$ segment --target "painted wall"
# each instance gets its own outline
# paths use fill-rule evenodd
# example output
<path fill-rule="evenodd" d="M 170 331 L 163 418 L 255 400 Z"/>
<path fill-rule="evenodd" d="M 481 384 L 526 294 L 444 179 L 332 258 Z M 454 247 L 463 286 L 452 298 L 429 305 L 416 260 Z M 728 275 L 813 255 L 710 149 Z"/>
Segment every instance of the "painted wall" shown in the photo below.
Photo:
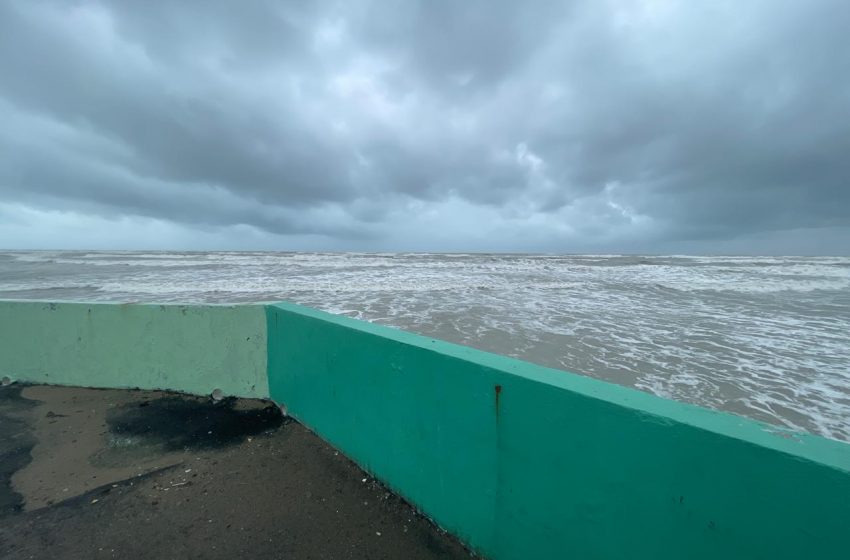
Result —
<path fill-rule="evenodd" d="M 209 394 L 218 387 L 226 396 L 268 397 L 266 321 L 264 307 L 259 305 L 234 306 L 132 305 L 0 301 L 0 375 L 27 382 L 109 388 L 137 387 L 147 389 L 167 389 L 198 394 Z"/>
<path fill-rule="evenodd" d="M 495 559 L 568 558 L 766 558 L 844 558 L 850 556 L 850 445 L 808 435 L 790 434 L 756 422 L 679 403 L 604 382 L 293 305 L 206 306 L 85 304 L 0 301 L 0 375 L 27 382 L 102 387 L 144 387 L 208 394 L 217 388 L 230 395 L 271 398 L 288 408 L 289 412 L 474 548 Z"/>
<path fill-rule="evenodd" d="M 420 508 L 440 524 L 488 556 L 497 559 L 565 558 L 737 559 L 850 558 L 850 445 L 807 435 L 788 434 L 756 422 L 671 401 L 607 383 L 288 304 L 268 306 L 270 397 L 287 406 L 289 412 Z"/>

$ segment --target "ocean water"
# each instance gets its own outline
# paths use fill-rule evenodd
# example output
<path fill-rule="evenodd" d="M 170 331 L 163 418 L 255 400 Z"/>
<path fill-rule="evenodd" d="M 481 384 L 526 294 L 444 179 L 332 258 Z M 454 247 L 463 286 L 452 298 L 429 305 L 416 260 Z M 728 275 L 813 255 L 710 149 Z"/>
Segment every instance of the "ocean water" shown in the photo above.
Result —
<path fill-rule="evenodd" d="M 415 332 L 626 385 L 667 397 L 740 414 L 782 426 L 850 442 L 850 257 L 727 257 L 595 255 L 555 256 L 468 254 L 335 254 L 243 252 L 0 252 L 0 298 L 129 302 L 250 302 L 286 300 Z"/>

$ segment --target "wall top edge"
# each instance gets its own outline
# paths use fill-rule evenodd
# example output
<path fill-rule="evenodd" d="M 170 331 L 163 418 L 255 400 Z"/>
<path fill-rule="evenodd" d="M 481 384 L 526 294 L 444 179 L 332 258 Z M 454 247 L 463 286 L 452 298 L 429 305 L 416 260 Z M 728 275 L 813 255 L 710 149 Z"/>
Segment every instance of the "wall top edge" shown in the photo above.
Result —
<path fill-rule="evenodd" d="M 765 423 L 731 413 L 708 409 L 697 405 L 671 400 L 635 389 L 563 370 L 559 370 L 488 352 L 419 335 L 398 329 L 325 312 L 286 302 L 277 302 L 266 306 L 270 310 L 277 310 L 313 318 L 384 338 L 406 345 L 438 353 L 492 370 L 581 395 L 635 411 L 641 415 L 644 421 L 666 424 L 674 422 L 742 441 L 747 444 L 769 448 L 805 460 L 813 461 L 850 474 L 850 443 L 834 440 Z"/>

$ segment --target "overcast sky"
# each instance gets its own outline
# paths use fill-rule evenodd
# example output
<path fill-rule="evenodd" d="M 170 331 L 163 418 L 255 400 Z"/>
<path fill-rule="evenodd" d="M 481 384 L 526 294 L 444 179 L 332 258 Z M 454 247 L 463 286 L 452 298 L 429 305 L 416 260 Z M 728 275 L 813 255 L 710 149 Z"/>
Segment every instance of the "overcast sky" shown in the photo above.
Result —
<path fill-rule="evenodd" d="M 0 248 L 117 248 L 598 252 L 848 254 L 850 243 L 850 2 L 809 0 L 685 1 L 650 0 L 397 2 L 348 0 L 339 2 L 122 1 L 98 2 L 0 0 Z"/>

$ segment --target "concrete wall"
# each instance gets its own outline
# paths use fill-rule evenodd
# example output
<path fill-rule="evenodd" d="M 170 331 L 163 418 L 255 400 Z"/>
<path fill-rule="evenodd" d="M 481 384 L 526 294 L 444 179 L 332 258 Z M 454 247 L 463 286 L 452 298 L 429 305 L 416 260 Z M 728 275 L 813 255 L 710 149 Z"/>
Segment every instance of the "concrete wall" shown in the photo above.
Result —
<path fill-rule="evenodd" d="M 301 421 L 474 548 L 495 559 L 569 558 L 726 559 L 844 558 L 850 556 L 850 445 L 807 435 L 791 434 L 745 419 L 671 401 L 599 381 L 293 305 L 245 306 L 113 305 L 0 301 L 0 375 L 27 382 L 102 387 L 142 387 L 206 394 L 217 388 L 230 395 L 273 398 Z"/>
<path fill-rule="evenodd" d="M 292 305 L 268 306 L 269 385 L 272 398 L 288 407 L 289 412 L 476 549 L 495 559 L 567 558 L 730 559 L 850 558 L 850 445 L 811 436 L 782 433 L 760 423 L 667 400 L 619 386 Z"/>
<path fill-rule="evenodd" d="M 226 396 L 268 397 L 266 321 L 263 306 L 208 306 L 53 303 L 18 301 L 0 301 L 0 376 L 26 382 L 109 388 L 137 387 L 147 389 L 167 389 L 198 394 L 209 394 L 218 387 Z"/>

